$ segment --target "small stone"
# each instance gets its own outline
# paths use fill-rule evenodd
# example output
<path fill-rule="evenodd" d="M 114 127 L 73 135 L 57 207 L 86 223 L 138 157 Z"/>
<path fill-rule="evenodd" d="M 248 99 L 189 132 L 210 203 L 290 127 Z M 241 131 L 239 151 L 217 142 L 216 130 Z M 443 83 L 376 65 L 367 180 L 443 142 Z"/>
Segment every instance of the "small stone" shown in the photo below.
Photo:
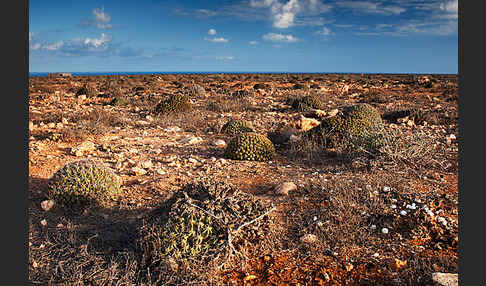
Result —
<path fill-rule="evenodd" d="M 158 169 L 156 170 L 157 174 L 161 175 L 165 175 L 166 173 L 164 170 Z"/>
<path fill-rule="evenodd" d="M 407 213 L 405 210 L 401 210 L 403 211 L 400 211 L 400 215 L 404 216 L 408 214 Z"/>
<path fill-rule="evenodd" d="M 145 161 L 141 163 L 141 167 L 145 169 L 147 169 L 153 167 L 153 164 L 151 160 L 147 160 L 149 161 Z"/>
<path fill-rule="evenodd" d="M 294 134 L 290 135 L 289 141 L 292 143 L 293 143 L 297 142 L 301 140 L 301 137 L 296 135 L 292 135 Z"/>
<path fill-rule="evenodd" d="M 392 189 L 390 187 L 386 186 L 385 185 L 382 189 L 383 192 L 388 192 Z"/>
<path fill-rule="evenodd" d="M 47 126 L 49 128 L 55 128 L 56 127 L 56 123 L 52 122 L 50 123 L 48 123 Z"/>
<path fill-rule="evenodd" d="M 308 243 L 311 244 L 316 242 L 317 240 L 317 236 L 313 234 L 307 234 L 303 236 L 300 239 L 300 241 L 304 243 Z"/>
<path fill-rule="evenodd" d="M 41 202 L 41 208 L 45 211 L 49 211 L 54 205 L 54 201 L 52 200 L 45 200 Z"/>
<path fill-rule="evenodd" d="M 181 143 L 186 144 L 195 144 L 200 142 L 203 141 L 202 138 L 189 135 L 180 140 Z"/>
<path fill-rule="evenodd" d="M 212 142 L 213 145 L 218 147 L 221 148 L 226 146 L 226 142 L 224 140 L 218 139 Z"/>
<path fill-rule="evenodd" d="M 381 229 L 381 232 L 384 234 L 388 234 L 389 231 L 388 228 L 385 227 Z"/>
<path fill-rule="evenodd" d="M 378 253 L 374 253 L 373 256 L 374 257 L 376 258 L 380 256 L 380 254 Z"/>
<path fill-rule="evenodd" d="M 84 154 L 95 150 L 96 148 L 94 143 L 89 141 L 85 141 L 87 142 L 84 142 L 79 145 L 72 148 L 71 149 L 71 154 L 72 154 L 78 157 L 83 156 Z"/>
<path fill-rule="evenodd" d="M 337 109 L 333 109 L 326 114 L 330 117 L 336 116 L 339 112 L 339 110 Z"/>
<path fill-rule="evenodd" d="M 193 163 L 198 163 L 198 160 L 194 158 L 192 158 L 192 157 L 188 159 L 189 162 L 195 164 Z"/>
<path fill-rule="evenodd" d="M 166 132 L 177 132 L 183 130 L 180 127 L 176 126 L 173 126 L 169 127 L 162 129 Z"/>
<path fill-rule="evenodd" d="M 275 191 L 276 194 L 288 196 L 289 192 L 296 190 L 297 188 L 296 184 L 292 182 L 284 182 L 276 186 Z"/>
<path fill-rule="evenodd" d="M 57 123 L 56 124 L 56 128 L 58 128 L 59 129 L 63 127 L 63 123 L 59 122 Z"/>
<path fill-rule="evenodd" d="M 61 120 L 62 124 L 67 125 L 69 123 L 67 119 L 63 117 Z"/>
<path fill-rule="evenodd" d="M 396 209 L 397 206 L 394 204 L 393 203 L 390 207 L 393 209 Z"/>
<path fill-rule="evenodd" d="M 48 220 L 44 219 L 40 221 L 40 224 L 43 226 L 47 226 L 47 221 Z"/>
<path fill-rule="evenodd" d="M 138 176 L 139 175 L 144 175 L 148 172 L 147 171 L 141 168 L 137 167 L 133 167 L 131 170 L 134 174 Z"/>
<path fill-rule="evenodd" d="M 35 128 L 35 126 L 33 122 L 31 121 L 29 121 L 29 131 L 33 131 Z"/>
<path fill-rule="evenodd" d="M 448 273 L 434 272 L 436 273 L 432 273 L 432 280 L 440 286 L 454 286 L 458 285 L 458 274 Z"/>
<path fill-rule="evenodd" d="M 307 118 L 301 115 L 297 123 L 297 125 L 302 131 L 306 131 L 315 127 L 321 123 L 321 122 L 316 119 L 312 118 Z"/>

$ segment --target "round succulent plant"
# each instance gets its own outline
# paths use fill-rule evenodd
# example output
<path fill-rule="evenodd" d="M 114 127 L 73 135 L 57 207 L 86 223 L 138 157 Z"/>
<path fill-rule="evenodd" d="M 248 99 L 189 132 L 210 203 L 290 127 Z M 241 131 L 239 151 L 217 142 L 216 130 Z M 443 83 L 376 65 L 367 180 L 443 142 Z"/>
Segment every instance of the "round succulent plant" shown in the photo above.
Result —
<path fill-rule="evenodd" d="M 186 184 L 158 209 L 153 214 L 140 230 L 139 243 L 142 253 L 144 263 L 150 265 L 166 257 L 171 257 L 184 260 L 191 259 L 204 260 L 213 258 L 219 253 L 227 249 L 229 233 L 245 223 L 263 214 L 267 209 L 261 202 L 250 195 L 239 191 L 231 185 L 224 182 L 217 182 L 213 180 L 205 180 L 195 183 Z M 258 224 L 259 229 L 265 228 Z"/>
<path fill-rule="evenodd" d="M 101 205 L 116 198 L 120 191 L 120 180 L 109 168 L 99 163 L 89 160 L 82 160 L 80 161 L 72 162 L 65 165 L 56 172 L 49 181 L 48 195 L 50 199 L 55 200 L 58 204 L 66 206 L 81 205 L 95 201 Z"/>
<path fill-rule="evenodd" d="M 275 148 L 273 144 L 266 136 L 252 132 L 248 132 L 246 133 L 242 133 L 237 135 L 229 142 L 224 154 L 226 158 L 237 160 L 264 161 L 271 160 L 275 155 Z"/>
<path fill-rule="evenodd" d="M 82 87 L 77 90 L 76 95 L 86 95 L 86 97 L 94 97 L 98 95 L 98 93 L 96 89 L 92 87 L 87 85 L 83 85 Z"/>
<path fill-rule="evenodd" d="M 224 124 L 220 132 L 221 133 L 225 134 L 234 135 L 247 132 L 254 132 L 250 123 L 242 120 L 234 120 L 232 119 L 225 124 Z"/>
<path fill-rule="evenodd" d="M 188 96 L 187 95 L 179 94 L 174 94 L 176 95 L 171 95 L 166 99 L 158 104 L 157 105 L 155 109 L 156 114 L 157 113 L 170 113 L 177 112 L 186 111 L 191 109 L 191 104 Z"/>
<path fill-rule="evenodd" d="M 198 96 L 202 97 L 206 96 L 206 92 L 205 89 L 201 86 L 197 84 L 194 84 L 189 87 L 189 94 L 192 96 Z"/>
<path fill-rule="evenodd" d="M 334 145 L 344 138 L 349 136 L 354 137 L 364 136 L 371 133 L 375 133 L 380 131 L 382 127 L 382 120 L 380 115 L 376 109 L 370 105 L 365 103 L 344 107 L 340 114 L 326 119 L 321 122 L 321 124 L 307 131 L 304 136 L 308 137 L 330 146 Z"/>
<path fill-rule="evenodd" d="M 297 98 L 291 101 L 292 100 L 287 101 L 292 104 L 292 108 L 298 111 L 308 111 L 313 108 L 314 109 L 322 109 L 324 105 L 321 100 L 317 96 L 313 95 L 307 95 L 309 96 L 304 96 L 300 98 Z"/>

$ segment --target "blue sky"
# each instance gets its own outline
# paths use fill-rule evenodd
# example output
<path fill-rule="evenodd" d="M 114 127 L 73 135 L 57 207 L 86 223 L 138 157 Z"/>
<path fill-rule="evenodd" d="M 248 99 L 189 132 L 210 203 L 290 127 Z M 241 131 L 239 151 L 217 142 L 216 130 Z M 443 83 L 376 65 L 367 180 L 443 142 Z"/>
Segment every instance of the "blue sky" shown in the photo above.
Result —
<path fill-rule="evenodd" d="M 116 71 L 179 72 L 183 71 L 262 72 L 326 72 L 403 73 L 458 73 L 458 0 L 399 0 L 389 1 L 303 0 L 178 1 L 170 0 L 130 1 L 126 0 L 110 1 L 50 1 L 30 0 L 29 5 L 29 72 L 97 72 Z"/>

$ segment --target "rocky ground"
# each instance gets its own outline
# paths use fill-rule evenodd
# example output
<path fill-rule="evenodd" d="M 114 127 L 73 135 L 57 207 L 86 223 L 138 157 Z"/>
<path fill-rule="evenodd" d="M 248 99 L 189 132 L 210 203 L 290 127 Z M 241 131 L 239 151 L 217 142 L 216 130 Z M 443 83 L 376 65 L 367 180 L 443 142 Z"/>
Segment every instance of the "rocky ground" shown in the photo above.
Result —
<path fill-rule="evenodd" d="M 152 278 L 142 269 L 135 245 L 137 230 L 151 212 L 187 183 L 209 178 L 225 181 L 275 207 L 269 217 L 274 224 L 266 245 L 254 243 L 240 259 L 212 271 L 197 284 L 264 285 L 432 285 L 432 272 L 457 273 L 458 251 L 458 194 L 457 185 L 458 163 L 458 75 L 260 74 L 222 74 L 188 75 L 134 75 L 51 78 L 35 77 L 29 79 L 29 277 L 32 284 L 148 285 Z M 349 153 L 339 149 L 323 150 L 302 144 L 301 134 L 348 105 L 367 102 L 380 112 L 386 129 L 408 140 L 407 148 L 387 150 L 386 157 Z M 54 172 L 69 162 L 88 158 L 98 160 L 111 167 L 122 180 L 122 196 L 109 207 L 90 207 L 70 212 L 49 203 L 46 193 L 47 183 Z M 230 118 L 250 121 L 256 133 L 266 134 L 274 141 L 277 153 L 273 161 L 261 162 L 224 159 L 224 149 L 233 136 L 220 133 L 221 128 Z M 173 114 L 156 114 L 155 106 L 169 94 L 189 94 L 192 110 Z M 286 99 L 310 94 L 317 95 L 325 103 L 321 109 L 302 112 L 293 110 Z M 78 92 L 84 86 L 91 88 L 93 92 Z M 406 115 L 402 110 L 416 110 L 420 112 Z M 183 285 L 190 282 L 174 279 Z"/>

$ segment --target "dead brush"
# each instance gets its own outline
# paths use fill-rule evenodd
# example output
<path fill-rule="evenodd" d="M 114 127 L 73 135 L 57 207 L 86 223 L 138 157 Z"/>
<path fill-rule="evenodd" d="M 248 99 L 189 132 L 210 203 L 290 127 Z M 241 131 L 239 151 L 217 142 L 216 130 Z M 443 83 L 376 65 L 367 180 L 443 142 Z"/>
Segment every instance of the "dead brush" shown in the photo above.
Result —
<path fill-rule="evenodd" d="M 97 136 L 105 134 L 113 127 L 122 127 L 128 125 L 129 119 L 123 117 L 119 114 L 108 111 L 101 108 L 96 108 L 90 112 L 86 113 L 82 113 L 76 114 L 70 117 L 69 121 L 74 123 L 77 125 L 73 128 L 65 128 L 62 133 L 65 140 L 74 140 L 74 141 L 85 138 L 91 135 Z"/>
<path fill-rule="evenodd" d="M 219 98 L 213 101 L 210 101 L 206 106 L 207 110 L 220 113 L 225 112 L 242 112 L 250 110 L 252 106 L 250 100 L 247 98 L 236 97 L 229 99 L 223 98 Z"/>
<path fill-rule="evenodd" d="M 406 163 L 414 165 L 419 165 L 431 163 L 434 151 L 431 147 L 433 142 L 429 137 L 422 133 L 404 134 L 396 129 L 385 129 L 381 132 L 367 133 L 366 135 L 353 137 L 348 135 L 345 139 L 340 147 L 348 154 L 353 157 L 367 156 L 374 159 L 383 159 L 397 163 Z"/>

